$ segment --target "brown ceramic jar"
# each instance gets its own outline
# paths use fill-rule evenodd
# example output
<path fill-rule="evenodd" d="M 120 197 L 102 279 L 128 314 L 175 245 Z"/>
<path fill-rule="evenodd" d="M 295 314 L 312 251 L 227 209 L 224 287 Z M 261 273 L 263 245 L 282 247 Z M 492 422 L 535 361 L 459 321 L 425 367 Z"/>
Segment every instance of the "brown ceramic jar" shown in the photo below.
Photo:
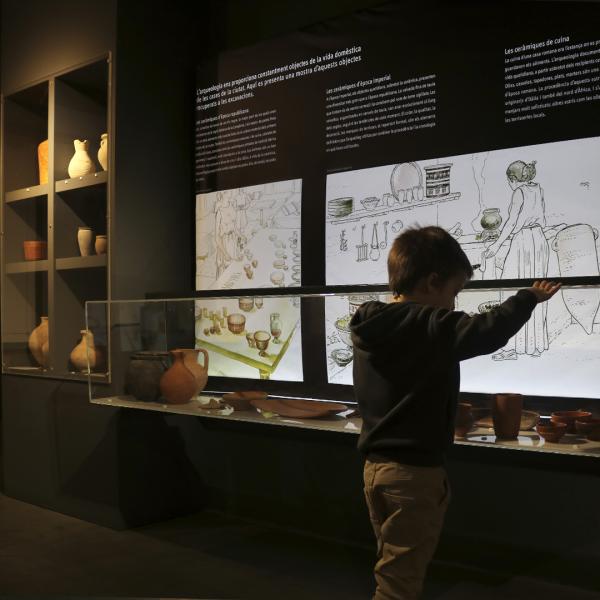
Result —
<path fill-rule="evenodd" d="M 506 439 L 513 439 L 518 437 L 520 426 L 523 402 L 522 394 L 505 393 L 503 394 L 497 394 L 494 399 L 492 410 L 492 415 L 495 434 L 497 438 Z"/>

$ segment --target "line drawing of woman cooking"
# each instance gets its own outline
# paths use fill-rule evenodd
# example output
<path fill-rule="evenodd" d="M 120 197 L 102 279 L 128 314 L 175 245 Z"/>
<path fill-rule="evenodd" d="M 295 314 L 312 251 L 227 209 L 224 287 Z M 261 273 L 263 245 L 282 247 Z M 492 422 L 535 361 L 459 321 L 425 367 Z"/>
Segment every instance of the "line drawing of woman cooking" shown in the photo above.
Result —
<path fill-rule="evenodd" d="M 508 211 L 508 216 L 496 240 L 487 247 L 482 256 L 482 269 L 486 279 L 486 271 L 493 268 L 496 279 L 543 279 L 547 277 L 549 258 L 549 245 L 543 229 L 546 225 L 545 207 L 543 190 L 539 183 L 533 181 L 536 175 L 536 161 L 528 163 L 518 159 L 509 165 L 506 172 L 508 184 L 513 191 Z M 538 357 L 549 348 L 547 321 L 547 303 L 542 303 L 536 307 L 531 318 L 517 334 L 497 353 L 492 355 L 492 360 L 516 360 L 519 355 L 527 354 L 532 357 Z"/>

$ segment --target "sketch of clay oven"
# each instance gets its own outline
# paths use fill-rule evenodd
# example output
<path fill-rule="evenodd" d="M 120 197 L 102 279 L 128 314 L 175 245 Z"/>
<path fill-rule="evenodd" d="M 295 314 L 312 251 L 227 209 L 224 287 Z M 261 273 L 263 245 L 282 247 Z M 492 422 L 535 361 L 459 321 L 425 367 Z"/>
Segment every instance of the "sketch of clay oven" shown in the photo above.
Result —
<path fill-rule="evenodd" d="M 559 231 L 552 243 L 552 249 L 556 250 L 561 277 L 572 277 L 586 275 L 600 275 L 597 252 L 596 242 L 599 232 L 587 224 L 577 224 L 568 226 Z M 593 288 L 570 288 L 561 290 L 565 305 L 574 320 L 581 325 L 588 335 L 592 333 L 594 321 L 600 307 L 600 290 Z"/>

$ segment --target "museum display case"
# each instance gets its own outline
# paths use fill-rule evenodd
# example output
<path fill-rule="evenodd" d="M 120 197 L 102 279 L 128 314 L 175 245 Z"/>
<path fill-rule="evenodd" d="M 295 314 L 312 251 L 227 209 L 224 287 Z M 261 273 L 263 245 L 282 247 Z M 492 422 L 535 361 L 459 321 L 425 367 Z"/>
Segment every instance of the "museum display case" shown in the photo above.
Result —
<path fill-rule="evenodd" d="M 91 403 L 212 418 L 358 434 L 362 424 L 352 389 L 353 352 L 348 323 L 360 304 L 370 300 L 388 301 L 392 298 L 386 291 L 356 288 L 352 292 L 295 294 L 267 289 L 242 296 L 207 294 L 198 297 L 123 301 L 93 301 L 86 303 L 86 347 L 90 370 L 89 393 Z M 593 357 L 598 352 L 598 326 L 595 317 L 587 329 L 571 314 L 570 301 L 580 310 L 581 305 L 600 297 L 600 287 L 565 286 L 545 308 L 546 349 L 539 353 L 518 352 L 515 359 L 499 359 L 528 332 L 522 330 L 496 353 L 464 361 L 455 433 L 457 444 L 600 457 L 600 411 L 597 407 L 597 375 Z M 459 295 L 456 308 L 474 317 L 491 310 L 517 289 L 468 288 Z M 109 365 L 111 385 L 101 385 L 92 377 L 99 364 Z"/>
<path fill-rule="evenodd" d="M 109 233 L 112 172 L 108 147 L 111 131 L 111 57 L 106 55 L 92 61 L 52 75 L 28 87 L 2 95 L 2 367 L 4 373 L 33 375 L 85 380 L 86 365 L 81 362 L 81 343 L 84 327 L 84 305 L 87 300 L 108 298 Z M 107 368 L 99 363 L 92 376 L 106 380 Z"/>

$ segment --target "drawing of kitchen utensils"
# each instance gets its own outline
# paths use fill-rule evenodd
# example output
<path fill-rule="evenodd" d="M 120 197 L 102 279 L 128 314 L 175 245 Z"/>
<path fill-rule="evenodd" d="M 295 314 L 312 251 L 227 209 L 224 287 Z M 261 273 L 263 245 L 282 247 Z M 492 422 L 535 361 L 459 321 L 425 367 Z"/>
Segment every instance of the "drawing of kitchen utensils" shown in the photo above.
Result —
<path fill-rule="evenodd" d="M 389 221 L 384 221 L 383 225 L 384 227 L 384 241 L 380 243 L 380 249 L 384 250 L 387 246 L 388 240 L 388 234 L 387 227 L 389 223 Z"/>
<path fill-rule="evenodd" d="M 368 254 L 368 244 L 364 242 L 364 231 L 365 227 L 364 223 L 361 227 L 361 243 L 356 246 L 357 250 L 357 262 L 367 261 L 369 257 Z"/>
<path fill-rule="evenodd" d="M 344 252 L 348 250 L 348 241 L 346 237 L 345 236 L 345 230 L 342 230 L 340 236 L 340 251 Z"/>
<path fill-rule="evenodd" d="M 379 222 L 375 222 L 373 225 L 372 233 L 371 246 L 371 250 L 369 256 L 371 260 L 375 261 L 379 260 L 380 256 L 379 242 L 378 235 L 378 231 L 377 227 Z"/>

